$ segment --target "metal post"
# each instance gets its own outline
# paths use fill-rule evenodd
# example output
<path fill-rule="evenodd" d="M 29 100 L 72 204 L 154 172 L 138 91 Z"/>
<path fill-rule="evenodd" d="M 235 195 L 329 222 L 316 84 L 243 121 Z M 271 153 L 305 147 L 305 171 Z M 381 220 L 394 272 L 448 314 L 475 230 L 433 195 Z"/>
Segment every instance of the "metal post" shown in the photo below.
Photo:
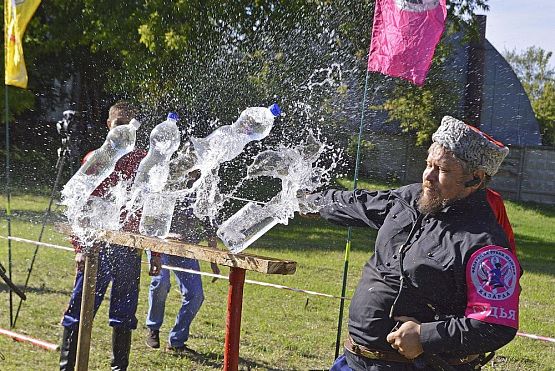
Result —
<path fill-rule="evenodd" d="M 347 279 L 348 273 L 350 251 L 351 247 L 352 227 L 348 227 L 347 240 L 346 242 L 344 263 L 342 279 L 341 297 L 339 309 L 337 332 L 336 339 L 335 358 L 337 358 L 340 350 L 342 325 L 344 308 L 344 299 L 346 292 Z M 353 190 L 357 190 L 357 184 L 359 171 L 359 167 L 361 155 L 361 143 L 364 124 L 364 116 L 366 105 L 369 76 L 369 72 L 367 69 L 366 74 L 363 99 L 362 104 L 360 125 L 358 135 L 357 148 L 355 164 L 355 170 L 353 184 Z M 380 88 L 380 84 L 375 89 L 372 98 L 373 103 Z"/>
<path fill-rule="evenodd" d="M 241 318 L 243 294 L 243 290 L 246 270 L 241 268 L 231 267 L 230 271 L 226 323 L 226 330 L 224 350 L 224 362 L 223 371 L 237 371 L 239 362 L 239 348 L 240 338 Z"/>
<path fill-rule="evenodd" d="M 9 111 L 8 86 L 5 85 L 5 137 L 6 159 L 6 196 L 7 200 L 6 207 L 7 233 L 9 238 L 11 235 L 11 201 L 10 178 L 10 147 L 9 124 Z M 8 275 L 10 282 L 12 279 L 12 257 L 11 240 L 8 239 Z M 13 292 L 10 288 L 9 295 L 9 306 L 10 328 L 13 328 Z"/>

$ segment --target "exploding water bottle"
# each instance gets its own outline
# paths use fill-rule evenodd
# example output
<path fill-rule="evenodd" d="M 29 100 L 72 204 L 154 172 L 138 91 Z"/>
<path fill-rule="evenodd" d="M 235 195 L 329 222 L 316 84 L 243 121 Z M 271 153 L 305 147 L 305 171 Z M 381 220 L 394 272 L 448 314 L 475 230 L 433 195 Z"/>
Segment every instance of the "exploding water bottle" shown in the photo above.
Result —
<path fill-rule="evenodd" d="M 151 192 L 159 192 L 164 188 L 169 172 L 169 161 L 174 152 L 179 148 L 180 140 L 180 132 L 176 122 L 180 119 L 176 113 L 169 113 L 166 120 L 155 127 L 150 134 L 150 144 L 148 153 L 139 164 L 133 185 L 131 189 L 130 203 L 134 211 L 143 205 L 144 196 Z"/>
<path fill-rule="evenodd" d="M 282 113 L 277 103 L 269 107 L 250 107 L 244 110 L 236 121 L 231 125 L 225 125 L 220 127 L 204 138 L 191 138 L 197 156 L 201 163 L 213 165 L 232 160 L 240 154 L 249 142 L 262 140 L 269 134 L 273 126 L 274 119 Z"/>
<path fill-rule="evenodd" d="M 73 223 L 92 193 L 100 184 L 105 179 L 114 171 L 117 162 L 120 158 L 134 149 L 136 138 L 136 131 L 140 127 L 140 123 L 136 120 L 132 119 L 129 124 L 117 126 L 110 130 L 103 145 L 92 153 L 86 161 L 72 178 L 68 182 L 64 187 L 62 191 L 62 203 L 68 207 L 67 214 L 69 221 Z"/>
<path fill-rule="evenodd" d="M 247 178 L 253 179 L 263 176 L 278 178 L 282 180 L 282 190 L 266 204 L 262 206 L 253 202 L 249 202 L 241 209 L 220 225 L 217 231 L 217 235 L 233 254 L 240 252 L 249 246 L 278 223 L 287 224 L 289 218 L 293 217 L 295 211 L 301 211 L 297 196 L 298 191 L 303 190 L 314 191 L 321 183 L 321 173 L 320 168 L 311 166 L 316 162 L 323 150 L 323 144 L 318 141 L 311 134 L 304 145 L 293 148 L 282 148 L 278 150 L 267 150 L 257 155 L 254 161 L 247 170 Z"/>
<path fill-rule="evenodd" d="M 277 103 L 267 107 L 251 107 L 244 110 L 234 124 L 221 126 L 204 138 L 198 138 L 192 137 L 171 163 L 170 178 L 168 182 L 168 189 L 175 190 L 184 189 L 189 181 L 189 173 L 194 170 L 200 170 L 202 175 L 197 185 L 203 184 L 202 180 L 213 171 L 217 171 L 221 163 L 231 160 L 240 155 L 246 145 L 252 141 L 262 140 L 269 134 L 273 126 L 274 119 L 282 113 Z"/>
<path fill-rule="evenodd" d="M 177 197 L 175 194 L 171 193 L 157 192 L 148 195 L 143 208 L 139 228 L 140 233 L 149 236 L 155 236 L 161 238 L 165 238 L 169 234 Z"/>
<path fill-rule="evenodd" d="M 279 219 L 275 217 L 277 205 L 260 205 L 254 202 L 249 202 L 235 214 L 220 225 L 217 231 L 217 235 L 232 253 L 239 253 L 245 249 L 267 232 L 279 222 Z"/>
<path fill-rule="evenodd" d="M 170 158 L 180 145 L 180 133 L 177 123 L 179 116 L 175 113 L 169 113 L 167 119 L 155 127 L 150 134 L 150 147 L 147 155 L 139 165 L 132 189 L 129 204 L 133 212 L 143 206 L 142 216 L 138 230 L 143 234 L 151 236 L 165 237 L 169 231 L 175 203 L 175 197 L 161 192 L 165 186 L 168 177 Z"/>

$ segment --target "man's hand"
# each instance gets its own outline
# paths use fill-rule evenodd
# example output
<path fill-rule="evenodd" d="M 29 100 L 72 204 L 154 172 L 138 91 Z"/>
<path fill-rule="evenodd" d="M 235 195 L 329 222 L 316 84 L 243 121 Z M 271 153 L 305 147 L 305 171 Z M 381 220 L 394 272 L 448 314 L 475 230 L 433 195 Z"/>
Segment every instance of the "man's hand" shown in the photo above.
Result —
<path fill-rule="evenodd" d="M 298 202 L 299 206 L 299 215 L 304 218 L 313 219 L 319 218 L 319 208 L 315 202 L 316 199 L 314 194 L 307 190 L 298 190 L 296 194 L 296 198 Z"/>
<path fill-rule="evenodd" d="M 424 352 L 420 339 L 420 322 L 411 317 L 401 316 L 393 318 L 404 323 L 399 328 L 399 329 L 387 335 L 387 340 L 391 345 L 392 348 L 397 350 L 400 354 L 409 359 L 414 359 Z"/>
<path fill-rule="evenodd" d="M 160 274 L 161 270 L 161 257 L 160 255 L 156 255 L 151 253 L 150 258 L 150 262 L 149 275 L 152 276 L 156 276 Z"/>
<path fill-rule="evenodd" d="M 86 258 L 84 253 L 78 252 L 77 254 L 76 252 L 75 259 L 76 267 L 77 271 L 82 272 L 84 271 L 85 265 L 85 260 Z"/>
<path fill-rule="evenodd" d="M 220 274 L 220 270 L 218 265 L 215 263 L 210 263 L 212 272 L 215 274 Z M 218 277 L 213 277 L 211 283 L 216 282 L 218 279 Z"/>

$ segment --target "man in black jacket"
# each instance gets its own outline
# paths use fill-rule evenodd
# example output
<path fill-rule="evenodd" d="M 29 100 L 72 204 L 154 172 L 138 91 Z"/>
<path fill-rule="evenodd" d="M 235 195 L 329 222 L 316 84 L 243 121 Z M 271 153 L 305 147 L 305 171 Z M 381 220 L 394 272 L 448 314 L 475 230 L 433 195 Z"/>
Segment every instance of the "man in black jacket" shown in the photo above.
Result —
<path fill-rule="evenodd" d="M 486 184 L 497 171 L 508 151 L 506 147 L 478 130 L 454 118 L 446 116 L 433 136 L 433 143 L 429 149 L 422 184 L 413 184 L 393 190 L 371 192 L 357 189 L 353 192 L 330 190 L 309 196 L 308 202 L 321 206 L 320 215 L 326 219 L 341 225 L 378 228 L 374 254 L 365 265 L 349 309 L 349 336 L 345 344 L 345 353 L 332 365 L 332 370 L 470 370 L 478 367 L 483 354 L 498 349 L 506 344 L 515 336 L 518 326 L 518 309 L 520 265 L 510 249 L 506 234 L 498 222 L 486 198 Z"/>

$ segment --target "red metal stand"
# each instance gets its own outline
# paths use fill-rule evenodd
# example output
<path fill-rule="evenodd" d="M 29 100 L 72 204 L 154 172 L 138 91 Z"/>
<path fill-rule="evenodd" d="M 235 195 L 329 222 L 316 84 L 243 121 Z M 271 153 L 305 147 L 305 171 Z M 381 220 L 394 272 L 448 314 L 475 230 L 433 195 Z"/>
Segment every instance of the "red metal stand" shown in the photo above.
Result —
<path fill-rule="evenodd" d="M 231 267 L 230 271 L 226 323 L 226 330 L 224 352 L 224 360 L 223 371 L 237 371 L 239 362 L 239 348 L 240 338 L 241 318 L 243 294 L 243 290 L 246 270 L 241 268 Z"/>

